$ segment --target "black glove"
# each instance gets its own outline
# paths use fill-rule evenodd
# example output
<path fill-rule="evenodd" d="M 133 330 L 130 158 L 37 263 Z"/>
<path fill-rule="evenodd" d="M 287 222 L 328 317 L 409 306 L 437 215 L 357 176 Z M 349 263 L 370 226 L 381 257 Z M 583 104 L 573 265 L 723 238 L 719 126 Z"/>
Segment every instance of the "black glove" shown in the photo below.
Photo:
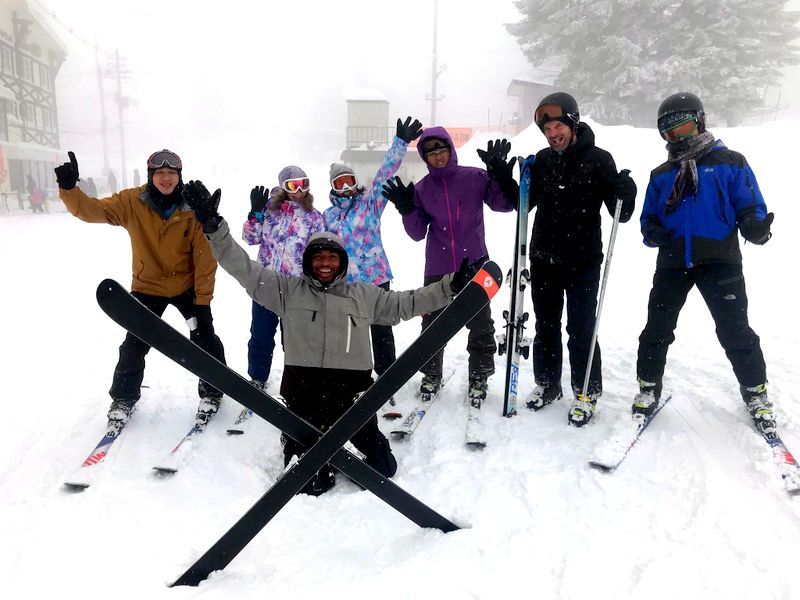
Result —
<path fill-rule="evenodd" d="M 615 196 L 622 201 L 620 221 L 624 223 L 629 220 L 635 208 L 635 200 L 637 192 L 637 187 L 634 181 L 630 176 L 630 170 L 624 168 L 618 175 L 613 183 L 613 188 Z"/>
<path fill-rule="evenodd" d="M 646 226 L 644 230 L 644 235 L 646 240 L 659 247 L 666 246 L 670 244 L 672 240 L 672 235 L 670 231 L 654 221 L 650 221 Z"/>
<path fill-rule="evenodd" d="M 54 170 L 59 188 L 69 190 L 74 188 L 79 178 L 78 164 L 75 155 L 72 151 L 68 152 L 69 161 L 55 168 Z"/>
<path fill-rule="evenodd" d="M 263 211 L 269 199 L 269 195 L 264 186 L 257 186 L 252 189 L 250 194 L 251 210 L 252 213 L 259 213 Z"/>
<path fill-rule="evenodd" d="M 396 136 L 408 143 L 418 138 L 422 132 L 422 125 L 419 120 L 415 119 L 412 124 L 411 119 L 413 118 L 409 115 L 403 123 L 400 118 L 397 119 Z"/>
<path fill-rule="evenodd" d="M 451 281 L 450 286 L 453 293 L 458 294 L 472 280 L 483 265 L 489 258 L 485 256 L 470 263 L 465 255 L 460 264 L 459 269 L 454 275 Z"/>
<path fill-rule="evenodd" d="M 738 227 L 743 237 L 750 242 L 759 245 L 765 244 L 772 236 L 770 229 L 772 223 L 774 219 L 774 213 L 769 212 L 764 220 L 758 220 L 753 213 L 740 220 Z"/>
<path fill-rule="evenodd" d="M 477 153 L 482 161 L 489 167 L 491 163 L 498 159 L 505 161 L 511 149 L 511 143 L 505 139 L 499 140 L 489 141 L 487 146 L 487 150 L 478 149 Z"/>
<path fill-rule="evenodd" d="M 414 205 L 413 201 L 415 193 L 414 183 L 410 182 L 405 187 L 399 177 L 395 177 L 394 180 L 390 179 L 382 186 L 382 195 L 395 205 L 400 214 L 405 216 L 414 211 Z"/>
<path fill-rule="evenodd" d="M 183 199 L 193 211 L 198 222 L 202 225 L 204 233 L 209 234 L 215 232 L 219 227 L 222 218 L 217 211 L 220 202 L 221 194 L 221 190 L 217 189 L 212 196 L 201 181 L 190 181 L 184 185 L 182 192 Z"/>

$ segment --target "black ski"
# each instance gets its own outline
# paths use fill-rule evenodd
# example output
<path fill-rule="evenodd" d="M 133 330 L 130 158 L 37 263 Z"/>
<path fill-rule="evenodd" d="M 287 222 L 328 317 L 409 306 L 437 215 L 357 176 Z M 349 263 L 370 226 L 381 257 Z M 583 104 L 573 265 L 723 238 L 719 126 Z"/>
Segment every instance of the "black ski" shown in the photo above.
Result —
<path fill-rule="evenodd" d="M 357 483 L 368 489 L 420 526 L 437 528 L 445 532 L 456 530 L 457 526 L 428 507 L 346 451 L 342 447 L 385 402 L 491 299 L 498 290 L 499 268 L 490 261 L 423 333 L 321 438 L 319 431 L 192 343 L 129 295 L 118 283 L 106 279 L 97 289 L 98 301 L 105 312 L 132 333 L 274 425 L 309 449 L 227 533 L 172 585 L 196 585 L 214 571 L 224 568 L 326 462 L 345 473 Z"/>

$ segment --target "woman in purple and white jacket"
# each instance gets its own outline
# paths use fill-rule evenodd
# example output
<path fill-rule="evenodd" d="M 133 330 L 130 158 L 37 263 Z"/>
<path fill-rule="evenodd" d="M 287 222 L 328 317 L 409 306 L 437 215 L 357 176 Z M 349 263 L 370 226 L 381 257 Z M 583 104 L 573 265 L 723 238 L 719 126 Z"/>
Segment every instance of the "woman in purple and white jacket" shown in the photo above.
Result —
<path fill-rule="evenodd" d="M 403 123 L 398 117 L 395 136 L 373 181 L 369 190 L 360 185 L 352 167 L 339 163 L 332 164 L 330 170 L 331 191 L 330 196 L 331 207 L 324 211 L 325 228 L 343 240 L 349 259 L 347 282 L 372 284 L 389 291 L 392 275 L 381 237 L 381 217 L 388 201 L 381 194 L 383 184 L 397 172 L 410 142 L 418 138 L 422 131 L 421 122 L 409 116 Z M 375 372 L 379 377 L 395 361 L 396 355 L 392 327 L 382 325 L 371 325 L 371 336 Z"/>
<path fill-rule="evenodd" d="M 324 230 L 323 215 L 313 207 L 313 197 L 310 192 L 310 182 L 305 172 L 299 166 L 289 165 L 279 172 L 279 186 L 272 189 L 268 196 L 264 186 L 255 186 L 251 192 L 251 210 L 243 226 L 242 237 L 248 245 L 259 245 L 258 259 L 266 267 L 285 276 L 303 276 L 302 255 L 308 241 L 313 234 Z M 248 344 L 248 373 L 254 386 L 264 389 L 270 372 L 275 344 L 274 338 L 279 322 L 278 316 L 254 301 L 252 306 L 251 337 Z"/>

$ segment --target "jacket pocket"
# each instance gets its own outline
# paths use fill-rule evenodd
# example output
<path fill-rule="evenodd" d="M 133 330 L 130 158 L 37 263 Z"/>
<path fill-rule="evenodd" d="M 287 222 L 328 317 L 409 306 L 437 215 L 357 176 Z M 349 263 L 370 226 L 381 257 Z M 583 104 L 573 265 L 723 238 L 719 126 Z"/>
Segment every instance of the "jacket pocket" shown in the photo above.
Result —
<path fill-rule="evenodd" d="M 358 314 L 347 313 L 346 316 L 346 328 L 344 342 L 344 351 L 347 355 L 353 350 L 358 351 L 357 345 L 359 344 L 359 336 L 363 336 L 363 332 L 369 325 L 367 318 Z"/>
<path fill-rule="evenodd" d="M 724 224 L 728 225 L 729 221 L 726 213 L 727 197 L 724 192 L 718 178 L 715 173 L 713 178 L 717 195 L 717 203 L 719 218 Z"/>

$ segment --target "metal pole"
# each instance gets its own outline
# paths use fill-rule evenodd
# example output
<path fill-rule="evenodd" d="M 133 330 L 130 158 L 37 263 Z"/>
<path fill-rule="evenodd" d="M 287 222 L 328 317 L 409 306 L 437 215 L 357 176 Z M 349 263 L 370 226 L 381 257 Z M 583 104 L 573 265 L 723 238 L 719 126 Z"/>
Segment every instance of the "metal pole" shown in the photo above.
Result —
<path fill-rule="evenodd" d="M 108 174 L 109 166 L 108 149 L 106 125 L 107 121 L 106 117 L 104 91 L 103 79 L 104 77 L 99 58 L 99 50 L 96 38 L 95 39 L 95 54 L 97 74 L 100 105 L 102 138 L 104 174 Z"/>
<path fill-rule="evenodd" d="M 588 401 L 587 394 L 590 375 L 594 352 L 599 329 L 600 319 L 610 267 L 622 206 L 622 200 L 618 198 L 616 204 L 614 217 L 608 250 L 605 262 L 604 269 L 594 327 L 582 390 L 581 399 Z"/>
<path fill-rule="evenodd" d="M 438 99 L 437 96 L 437 79 L 439 74 L 438 69 L 437 42 L 438 14 L 438 0 L 435 0 L 434 5 L 434 21 L 433 38 L 432 61 L 431 99 L 431 111 L 430 124 L 431 126 L 436 125 L 436 103 Z"/>
<path fill-rule="evenodd" d="M 122 96 L 121 79 L 121 71 L 119 51 L 117 49 L 115 53 L 116 63 L 117 87 L 117 96 L 120 140 L 121 162 L 122 171 L 121 174 L 121 189 L 127 188 L 126 144 L 124 126 L 124 111 L 127 100 Z"/>

